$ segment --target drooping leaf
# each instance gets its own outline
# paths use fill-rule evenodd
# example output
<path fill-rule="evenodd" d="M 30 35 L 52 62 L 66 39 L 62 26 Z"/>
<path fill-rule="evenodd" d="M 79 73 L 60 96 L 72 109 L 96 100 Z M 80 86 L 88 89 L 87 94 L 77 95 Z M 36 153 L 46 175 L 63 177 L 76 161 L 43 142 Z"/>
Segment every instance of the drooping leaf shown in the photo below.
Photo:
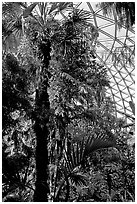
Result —
<path fill-rule="evenodd" d="M 135 115 L 135 104 L 131 101 L 129 101 L 129 104 L 131 108 L 133 114 Z"/>

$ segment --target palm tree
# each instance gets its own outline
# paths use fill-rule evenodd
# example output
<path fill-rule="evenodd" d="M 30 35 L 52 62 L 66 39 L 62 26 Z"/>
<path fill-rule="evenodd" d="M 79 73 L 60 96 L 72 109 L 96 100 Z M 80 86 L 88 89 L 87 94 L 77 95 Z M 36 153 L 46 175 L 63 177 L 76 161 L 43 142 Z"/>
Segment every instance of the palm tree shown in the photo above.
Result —
<path fill-rule="evenodd" d="M 4 2 L 3 4 L 2 2 L 2 27 L 3 47 L 3 51 L 7 51 L 16 52 L 18 46 L 20 42 L 21 38 L 23 34 L 23 30 L 22 18 L 23 8 L 27 8 L 27 7 L 26 3 L 21 3 L 11 2 L 13 3 L 8 2 Z"/>
<path fill-rule="evenodd" d="M 33 3 L 28 6 L 24 3 L 3 3 L 3 42 L 7 42 L 7 38 L 14 36 L 14 40 L 19 30 L 21 34 L 25 34 L 25 20 L 32 18 L 36 26 L 38 33 L 41 34 L 38 40 L 38 50 L 42 63 L 41 71 L 40 75 L 42 76 L 42 80 L 40 85 L 42 88 L 40 91 L 40 87 L 37 87 L 36 93 L 35 104 L 35 112 L 34 116 L 35 124 L 36 139 L 37 143 L 36 148 L 36 187 L 34 195 L 34 201 L 48 201 L 48 196 L 49 190 L 48 183 L 48 157 L 47 144 L 49 132 L 47 125 L 49 121 L 49 112 L 50 106 L 48 92 L 47 94 L 48 81 L 47 72 L 49 64 L 51 47 L 49 28 L 49 21 L 48 23 L 49 18 L 54 17 L 58 12 L 60 12 L 67 7 L 72 4 L 71 2 L 69 3 L 58 3 L 52 4 L 50 10 L 48 6 L 51 3 Z M 33 16 L 32 11 L 37 4 L 39 12 Z M 8 11 L 9 15 L 5 15 Z M 53 11 L 53 16 L 50 15 Z M 17 13 L 13 11 L 16 9 Z M 42 117 L 43 120 L 41 120 L 41 115 Z"/>
<path fill-rule="evenodd" d="M 84 39 L 86 39 L 86 33 L 81 32 L 77 32 L 81 30 L 83 26 L 88 27 L 87 21 L 90 15 L 89 12 L 80 11 L 79 9 L 74 9 L 71 2 L 69 3 L 33 3 L 28 6 L 24 3 L 15 3 L 11 4 L 11 6 L 15 5 L 20 8 L 19 13 L 19 17 L 16 19 L 13 15 L 12 22 L 9 22 L 5 14 L 4 20 L 8 21 L 8 26 L 6 26 L 6 32 L 3 32 L 4 37 L 8 37 L 12 35 L 16 36 L 17 30 L 20 30 L 21 34 L 25 35 L 25 37 L 30 39 L 34 44 L 34 50 L 41 61 L 41 70 L 39 74 L 39 78 L 40 80 L 36 88 L 35 107 L 33 118 L 35 122 L 34 128 L 36 135 L 36 180 L 34 198 L 35 202 L 39 201 L 41 202 L 48 201 L 49 188 L 48 179 L 48 166 L 49 162 L 47 145 L 49 136 L 49 129 L 48 127 L 50 111 L 50 105 L 48 91 L 47 91 L 49 83 L 49 62 L 51 58 L 51 46 L 55 50 L 56 57 L 61 57 L 63 54 L 63 59 L 67 59 L 69 66 L 69 60 L 73 60 L 72 55 L 75 54 L 75 50 L 76 48 L 75 43 L 86 43 Z M 95 143 L 92 143 L 90 138 L 88 141 L 92 147 L 87 145 L 85 149 L 83 143 L 75 152 L 82 151 L 87 152 L 84 156 L 97 148 L 101 148 L 106 147 L 106 143 L 95 140 Z M 77 158 L 73 154 L 74 158 L 70 160 L 71 156 L 69 156 L 70 153 L 66 152 L 65 163 L 64 165 L 71 171 L 73 171 L 75 167 L 80 164 L 74 162 Z M 70 65 L 70 72 L 67 72 L 67 69 L 62 71 L 64 72 L 64 76 L 68 79 L 74 80 L 77 84 L 83 83 L 83 76 L 79 81 L 77 76 L 73 69 L 72 75 L 71 72 L 72 70 Z M 68 174 L 64 174 L 66 179 L 67 189 L 66 202 L 69 197 L 69 183 L 68 178 L 70 178 L 70 174 L 74 176 L 72 172 L 66 173 Z M 65 19 L 61 25 L 56 21 L 52 21 L 58 13 L 59 11 Z M 63 10 L 72 7 L 72 14 L 67 17 L 64 15 Z M 62 185 L 60 185 L 55 199 L 57 199 Z M 37 10 L 33 14 L 32 10 L 37 6 Z M 57 44 L 59 48 L 59 55 L 57 54 Z M 81 157 L 79 162 L 83 161 L 83 157 Z M 71 61 L 71 64 L 73 66 L 74 61 Z M 69 164 L 67 163 L 67 159 L 71 163 Z M 54 22 L 53 29 L 51 24 Z M 84 71 L 81 68 L 82 75 Z M 7 8 L 7 7 L 3 9 L 4 12 Z M 74 152 L 73 146 L 71 151 Z M 7 38 L 4 38 L 5 43 Z M 55 31 L 55 24 L 57 29 Z M 81 175 L 79 177 L 82 181 Z M 93 26 L 90 31 L 93 30 Z M 83 58 L 86 58 L 84 54 Z M 72 166 L 71 170 L 69 166 Z M 95 34 L 96 37 L 96 31 Z"/>

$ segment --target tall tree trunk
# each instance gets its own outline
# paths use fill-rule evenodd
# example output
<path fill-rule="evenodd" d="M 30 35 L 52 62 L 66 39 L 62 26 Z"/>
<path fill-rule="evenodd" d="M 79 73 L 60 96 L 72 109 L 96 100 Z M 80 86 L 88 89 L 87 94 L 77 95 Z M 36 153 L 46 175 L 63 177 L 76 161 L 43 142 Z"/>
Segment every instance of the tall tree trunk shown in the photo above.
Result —
<path fill-rule="evenodd" d="M 37 89 L 36 94 L 36 104 L 35 113 L 36 115 L 35 120 L 35 124 L 34 128 L 36 135 L 36 179 L 34 197 L 34 202 L 47 202 L 48 200 L 49 187 L 48 180 L 49 176 L 48 171 L 48 166 L 49 162 L 48 155 L 48 148 L 47 148 L 49 133 L 48 127 L 50 106 L 49 97 L 47 90 L 48 86 L 48 79 L 47 75 L 50 57 L 50 42 L 46 40 L 42 39 L 41 43 L 39 48 L 40 54 L 42 57 L 42 61 L 43 65 L 42 70 L 42 80 L 39 88 Z"/>
<path fill-rule="evenodd" d="M 47 102 L 45 100 L 45 105 L 47 103 L 46 110 L 44 111 L 48 111 L 46 114 L 47 114 L 47 118 L 46 118 L 42 121 L 38 118 L 36 118 L 35 124 L 36 142 L 36 180 L 34 197 L 34 201 L 37 202 L 46 202 L 48 201 L 48 197 L 49 189 L 47 181 L 48 179 L 48 163 L 49 165 L 48 156 L 48 152 L 47 147 L 49 131 L 47 126 L 48 120 L 49 105 L 48 99 L 48 95 L 49 94 L 45 93 L 45 99 L 47 99 Z M 38 107 L 40 102 L 42 105 L 41 96 L 37 98 L 37 105 Z M 41 109 L 41 113 L 42 115 L 42 111 Z"/>

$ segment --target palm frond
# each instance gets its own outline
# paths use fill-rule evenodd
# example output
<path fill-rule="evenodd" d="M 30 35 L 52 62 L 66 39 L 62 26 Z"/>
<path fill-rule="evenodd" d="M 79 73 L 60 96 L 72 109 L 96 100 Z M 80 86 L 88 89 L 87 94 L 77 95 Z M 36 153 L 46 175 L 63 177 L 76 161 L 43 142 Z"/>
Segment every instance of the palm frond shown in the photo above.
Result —
<path fill-rule="evenodd" d="M 78 166 L 80 165 L 82 160 L 83 160 L 83 152 L 84 154 L 83 148 L 80 147 L 84 145 L 84 139 L 81 143 L 81 144 L 78 143 L 72 146 L 72 153 L 67 155 L 67 156 L 70 155 L 71 155 L 70 157 L 71 159 L 72 164 L 73 162 L 73 170 Z"/>
<path fill-rule="evenodd" d="M 102 133 L 100 133 L 96 135 L 95 134 L 91 135 L 87 138 L 88 137 L 83 138 L 82 142 L 72 144 L 71 151 L 72 152 L 68 151 L 65 150 L 65 156 L 64 154 L 65 162 L 65 168 L 67 168 L 68 175 L 71 175 L 75 168 L 81 165 L 86 157 L 89 156 L 90 156 L 90 154 L 99 149 L 101 149 L 115 146 L 115 139 L 107 139 L 107 136 Z"/>
<path fill-rule="evenodd" d="M 72 8 L 73 4 L 72 2 L 59 2 L 58 7 L 59 7 L 58 10 L 61 11 L 69 9 L 67 8 Z"/>
<path fill-rule="evenodd" d="M 111 147 L 115 145 L 115 140 L 113 139 L 114 140 L 109 140 L 105 138 L 105 135 L 101 133 L 102 134 L 99 134 L 95 139 L 94 136 L 88 138 L 86 143 L 84 153 L 84 157 L 88 156 L 95 151 L 99 149 L 101 149 Z"/>
<path fill-rule="evenodd" d="M 73 15 L 73 22 L 76 23 L 80 23 L 84 22 L 85 23 L 89 20 L 91 20 L 91 12 L 83 10 L 82 8 L 82 10 L 78 9 L 75 9 Z"/>
<path fill-rule="evenodd" d="M 70 178 L 71 182 L 75 184 L 76 186 L 80 186 L 87 185 L 88 180 L 88 176 L 85 174 L 82 173 L 84 172 L 75 172 L 71 174 Z"/>
<path fill-rule="evenodd" d="M 58 8 L 58 2 L 54 3 L 50 3 L 52 4 L 50 9 L 48 13 L 50 14 Z"/>
<path fill-rule="evenodd" d="M 4 2 L 2 5 L 2 13 L 4 17 L 6 15 L 11 16 L 9 15 L 13 16 L 14 14 L 14 16 L 20 13 L 21 13 L 22 9 L 22 7 L 21 9 L 22 5 L 26 6 L 25 5 L 22 1 L 22 4 L 20 4 L 21 2 L 20 3 L 16 2 Z"/>
<path fill-rule="evenodd" d="M 51 13 L 56 11 L 56 13 L 57 13 L 69 10 L 71 7 L 72 9 L 73 3 L 71 2 L 55 2 L 57 3 L 53 2 L 51 3 L 51 7 L 49 11 L 49 14 L 51 14 Z"/>
<path fill-rule="evenodd" d="M 16 31 L 21 31 L 22 29 L 22 25 L 21 16 L 15 16 L 17 17 L 13 19 L 9 22 L 7 28 L 8 26 L 8 30 L 12 31 L 12 33 Z"/>
<path fill-rule="evenodd" d="M 103 2 L 99 3 L 96 5 L 97 7 L 102 9 L 103 13 L 103 15 L 106 15 L 104 16 L 109 15 L 111 16 L 112 14 L 112 5 L 115 3 L 113 2 Z"/>
<path fill-rule="evenodd" d="M 23 17 L 26 18 L 30 15 L 31 15 L 31 14 L 33 10 L 36 6 L 38 3 L 32 3 L 31 5 L 26 8 L 23 12 Z"/>
<path fill-rule="evenodd" d="M 3 29 L 3 41 L 4 49 L 12 51 L 17 48 L 17 46 L 19 42 L 20 38 L 22 35 L 22 24 L 21 15 L 23 11 L 22 7 L 23 6 L 18 3 L 14 2 L 10 3 L 3 3 L 3 9 L 2 7 L 3 17 L 2 21 Z M 23 4 L 24 6 L 26 5 L 24 4 Z"/>
<path fill-rule="evenodd" d="M 38 6 L 41 16 L 43 16 L 45 8 L 47 4 L 46 2 L 44 6 L 44 2 L 40 2 L 39 4 L 38 2 Z"/>

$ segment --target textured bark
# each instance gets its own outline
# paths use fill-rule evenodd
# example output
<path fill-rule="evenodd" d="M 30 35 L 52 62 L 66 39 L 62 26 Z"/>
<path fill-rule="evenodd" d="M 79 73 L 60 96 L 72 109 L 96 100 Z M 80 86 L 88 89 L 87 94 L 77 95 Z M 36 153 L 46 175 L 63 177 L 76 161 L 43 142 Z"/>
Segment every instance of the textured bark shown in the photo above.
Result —
<path fill-rule="evenodd" d="M 36 148 L 36 178 L 35 189 L 34 198 L 34 202 L 47 202 L 48 200 L 49 187 L 48 184 L 48 163 L 49 165 L 48 156 L 48 152 L 47 147 L 49 131 L 47 126 L 49 115 L 48 117 L 49 107 L 48 95 L 46 92 L 45 94 L 43 93 L 45 97 L 45 102 L 44 106 L 46 107 L 46 116 L 43 120 L 42 122 L 37 116 L 35 123 L 36 143 L 37 141 Z M 42 97 L 43 96 L 38 97 L 37 95 L 37 107 L 39 108 L 39 103 L 43 104 Z M 44 110 L 41 110 L 41 117 L 42 115 L 42 111 Z M 40 114 L 39 109 L 39 112 L 38 116 Z"/>
<path fill-rule="evenodd" d="M 48 85 L 48 70 L 50 58 L 50 52 L 51 50 L 50 45 L 51 47 L 50 41 L 43 37 L 43 38 L 39 44 L 39 55 L 41 59 L 43 65 L 42 68 L 41 77 L 42 77 L 40 85 L 37 91 L 36 92 L 36 101 L 35 112 L 36 116 L 35 121 L 35 125 L 34 127 L 36 135 L 36 179 L 34 197 L 34 202 L 47 202 L 48 200 L 49 187 L 48 180 L 49 177 L 48 168 L 49 161 L 48 156 L 48 146 L 47 148 L 48 142 L 49 132 L 48 128 L 49 116 L 50 105 L 48 91 L 47 93 Z"/>

